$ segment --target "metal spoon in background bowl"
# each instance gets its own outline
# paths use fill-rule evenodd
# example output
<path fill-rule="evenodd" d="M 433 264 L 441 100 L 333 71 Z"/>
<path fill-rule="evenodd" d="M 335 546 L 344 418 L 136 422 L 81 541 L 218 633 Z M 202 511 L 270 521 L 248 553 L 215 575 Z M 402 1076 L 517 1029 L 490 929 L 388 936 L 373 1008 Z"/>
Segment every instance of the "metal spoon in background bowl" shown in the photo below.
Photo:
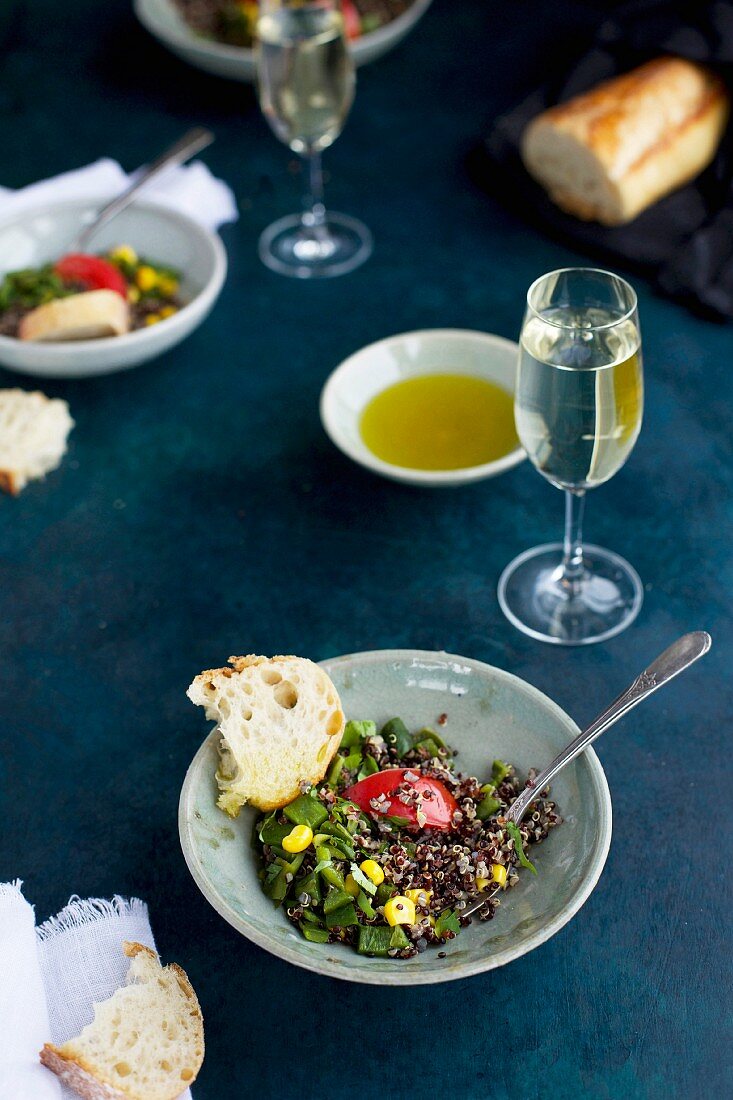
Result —
<path fill-rule="evenodd" d="M 709 651 L 712 643 L 711 635 L 703 631 L 696 631 L 682 636 L 668 648 L 634 680 L 630 686 L 620 695 L 537 776 L 532 785 L 525 788 L 506 813 L 505 820 L 519 826 L 530 806 L 558 773 L 604 732 L 630 710 L 672 679 Z M 489 893 L 485 893 L 478 899 L 456 913 L 462 918 L 474 914 L 499 893 L 502 888 L 498 886 Z"/>
<path fill-rule="evenodd" d="M 129 205 L 140 191 L 153 179 L 172 166 L 183 164 L 214 141 L 214 134 L 206 128 L 196 127 L 187 132 L 146 167 L 130 186 L 104 206 L 97 212 L 92 221 L 81 230 L 69 247 L 68 252 L 85 252 L 90 240 L 95 233 Z"/>

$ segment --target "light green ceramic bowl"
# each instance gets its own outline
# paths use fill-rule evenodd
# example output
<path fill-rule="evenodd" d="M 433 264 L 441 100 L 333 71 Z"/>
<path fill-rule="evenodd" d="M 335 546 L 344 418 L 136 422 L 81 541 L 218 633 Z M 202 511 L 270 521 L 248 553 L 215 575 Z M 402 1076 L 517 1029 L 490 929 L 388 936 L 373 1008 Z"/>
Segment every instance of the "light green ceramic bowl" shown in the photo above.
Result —
<path fill-rule="evenodd" d="M 443 960 L 433 948 L 410 960 L 369 959 L 344 946 L 307 943 L 261 891 L 250 836 L 256 812 L 247 808 L 232 822 L 216 806 L 216 732 L 212 732 L 193 759 L 182 789 L 179 811 L 179 829 L 184 855 L 196 883 L 217 912 L 252 941 L 281 958 L 307 969 L 345 980 L 384 985 L 426 984 L 461 978 L 498 967 L 534 949 L 561 929 L 587 900 L 603 869 L 611 838 L 611 803 L 606 779 L 594 750 L 589 749 L 556 778 L 552 791 L 564 821 L 532 855 L 539 875 L 522 874 L 519 884 L 505 894 L 494 920 L 473 924 L 447 945 Z M 458 752 L 457 769 L 484 777 L 496 756 L 514 763 L 522 774 L 532 767 L 544 767 L 578 731 L 573 721 L 544 694 L 511 674 L 477 661 L 443 653 L 412 650 L 385 650 L 350 655 L 322 662 L 338 689 L 347 716 L 384 721 L 399 714 L 411 728 L 434 723 L 443 712 L 449 717 L 443 734 Z"/>

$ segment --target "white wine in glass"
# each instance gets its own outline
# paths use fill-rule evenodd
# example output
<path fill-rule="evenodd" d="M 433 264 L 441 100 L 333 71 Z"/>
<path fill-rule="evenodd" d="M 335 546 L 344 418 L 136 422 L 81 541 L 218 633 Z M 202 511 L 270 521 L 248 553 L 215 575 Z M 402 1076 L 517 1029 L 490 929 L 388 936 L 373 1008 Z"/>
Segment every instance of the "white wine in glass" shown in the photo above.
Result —
<path fill-rule="evenodd" d="M 355 78 L 353 62 L 346 46 L 343 17 L 337 0 L 260 0 L 257 56 L 258 86 L 261 109 L 276 136 L 308 162 L 310 187 L 303 214 L 281 219 L 265 231 L 260 240 L 260 256 L 266 264 L 278 272 L 301 277 L 341 275 L 363 263 L 372 250 L 370 231 L 354 219 L 325 210 L 320 154 L 339 136 L 354 98 Z"/>
<path fill-rule="evenodd" d="M 582 513 L 585 492 L 607 481 L 621 468 L 633 448 L 641 428 L 643 409 L 643 379 L 640 335 L 634 290 L 625 281 L 610 273 L 591 269 L 565 269 L 542 277 L 530 288 L 522 333 L 515 396 L 515 417 L 518 435 L 532 463 L 545 478 L 566 492 L 566 528 L 564 542 L 528 550 L 506 568 L 499 583 L 499 600 L 507 617 L 526 633 L 541 640 L 569 644 L 582 644 L 614 636 L 634 619 L 641 605 L 642 587 L 636 572 L 622 559 L 606 550 L 582 545 Z"/>

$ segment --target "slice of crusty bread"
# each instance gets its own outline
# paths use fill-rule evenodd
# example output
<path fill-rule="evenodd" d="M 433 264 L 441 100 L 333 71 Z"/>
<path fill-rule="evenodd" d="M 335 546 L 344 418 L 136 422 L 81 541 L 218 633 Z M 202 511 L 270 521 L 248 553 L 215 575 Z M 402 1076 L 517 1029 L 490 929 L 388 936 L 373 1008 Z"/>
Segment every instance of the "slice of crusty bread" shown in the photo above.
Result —
<path fill-rule="evenodd" d="M 611 226 L 626 223 L 650 205 L 696 176 L 708 165 L 715 154 L 729 116 L 729 98 L 722 80 L 702 66 L 675 56 L 655 59 L 539 115 L 528 125 L 522 137 L 522 156 L 526 167 L 558 206 L 579 218 Z"/>
<path fill-rule="evenodd" d="M 221 792 L 218 805 L 233 817 L 248 802 L 262 810 L 271 810 L 287 804 L 298 796 L 301 783 L 314 784 L 322 779 L 339 745 L 344 726 L 344 716 L 336 689 L 325 672 L 309 660 L 292 656 L 263 657 L 251 656 L 229 658 L 230 667 L 202 672 L 189 687 L 187 694 L 194 703 L 206 708 L 207 717 L 217 722 L 222 738 L 220 750 L 221 762 L 217 777 Z"/>
<path fill-rule="evenodd" d="M 125 954 L 132 959 L 125 984 L 107 1000 L 94 1006 L 94 1019 L 78 1036 L 59 1047 L 47 1043 L 40 1053 L 41 1062 L 59 1076 L 63 1083 L 87 1100 L 173 1100 L 181 1095 L 195 1079 L 204 1058 L 203 1021 L 198 1001 L 185 972 L 174 963 L 163 968 L 157 955 L 149 948 L 137 943 L 123 943 Z"/>
<path fill-rule="evenodd" d="M 34 309 L 21 320 L 18 333 L 20 340 L 50 342 L 93 339 L 126 334 L 130 328 L 130 315 L 128 303 L 117 292 L 107 289 L 80 292 L 80 293 L 53 300 Z"/>
<path fill-rule="evenodd" d="M 21 491 L 30 479 L 39 478 L 58 466 L 66 450 L 67 436 L 74 424 L 66 402 L 60 399 L 50 399 L 40 392 L 29 392 L 18 389 L 0 390 L 0 489 L 15 495 Z"/>

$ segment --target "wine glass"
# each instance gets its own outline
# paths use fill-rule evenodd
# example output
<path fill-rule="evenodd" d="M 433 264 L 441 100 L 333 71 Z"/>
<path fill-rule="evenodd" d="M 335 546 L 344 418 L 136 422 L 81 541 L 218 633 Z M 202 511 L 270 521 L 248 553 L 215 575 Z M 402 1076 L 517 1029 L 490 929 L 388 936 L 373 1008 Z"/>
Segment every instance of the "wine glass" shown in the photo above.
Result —
<path fill-rule="evenodd" d="M 636 294 L 627 282 L 611 272 L 587 268 L 568 268 L 544 274 L 529 287 L 521 338 L 515 397 L 515 419 L 519 437 L 535 469 L 566 494 L 564 543 L 547 544 L 525 551 L 506 567 L 497 586 L 500 605 L 511 622 L 526 634 L 546 642 L 573 645 L 602 641 L 622 631 L 634 620 L 642 604 L 643 589 L 636 571 L 622 558 L 607 550 L 582 543 L 582 518 L 586 491 L 607 481 L 621 468 L 634 446 L 642 424 L 643 386 L 641 343 Z"/>
<path fill-rule="evenodd" d="M 282 274 L 303 278 L 342 275 L 356 268 L 372 254 L 372 233 L 356 219 L 325 210 L 321 154 L 338 137 L 353 101 L 355 84 L 354 65 L 346 43 L 340 0 L 260 0 L 256 47 L 259 101 L 262 111 L 275 135 L 308 163 L 309 186 L 303 214 L 287 216 L 270 225 L 261 235 L 258 252 L 265 265 Z"/>

